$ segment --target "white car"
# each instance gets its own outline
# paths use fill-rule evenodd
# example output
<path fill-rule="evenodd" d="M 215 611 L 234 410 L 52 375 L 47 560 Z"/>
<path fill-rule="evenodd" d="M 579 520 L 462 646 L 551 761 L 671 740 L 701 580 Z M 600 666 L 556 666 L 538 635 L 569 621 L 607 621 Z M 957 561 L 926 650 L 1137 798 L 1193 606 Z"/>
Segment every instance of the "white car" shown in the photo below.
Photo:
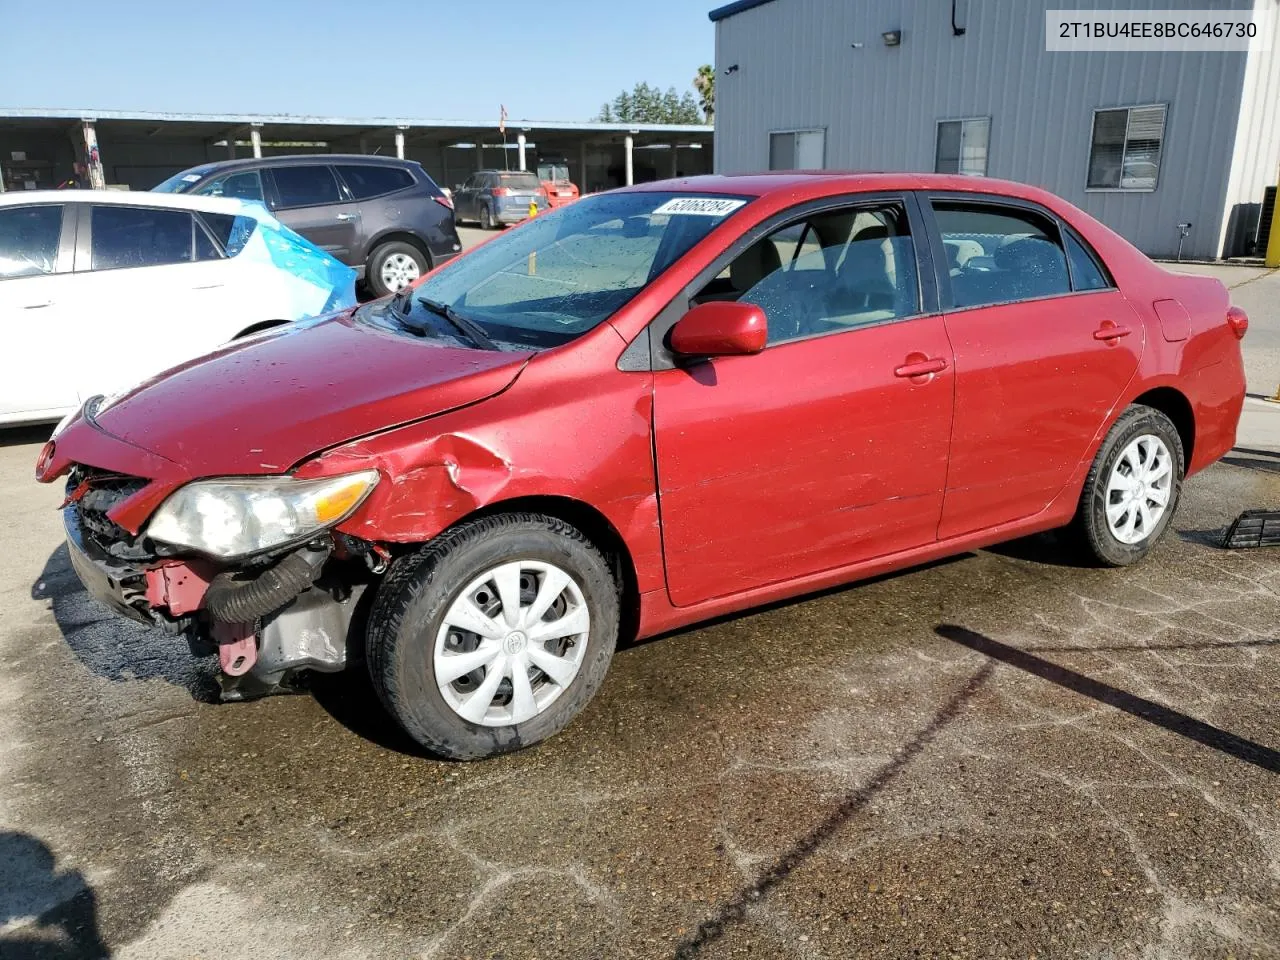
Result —
<path fill-rule="evenodd" d="M 5 375 L 0 382 L 0 426 L 56 420 L 77 409 L 91 395 L 116 391 L 239 337 L 354 303 L 354 272 L 282 226 L 261 206 L 232 199 L 167 194 L 67 190 L 0 193 L 0 324 L 6 332 Z"/>

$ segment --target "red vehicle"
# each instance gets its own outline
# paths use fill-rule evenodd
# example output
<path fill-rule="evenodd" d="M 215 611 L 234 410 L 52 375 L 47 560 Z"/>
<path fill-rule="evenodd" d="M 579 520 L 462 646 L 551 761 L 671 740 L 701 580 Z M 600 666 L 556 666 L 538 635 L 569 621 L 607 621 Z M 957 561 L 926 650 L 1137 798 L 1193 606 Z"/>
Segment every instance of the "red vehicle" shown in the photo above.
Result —
<path fill-rule="evenodd" d="M 65 515 L 71 558 L 86 587 L 125 616 L 186 631 L 196 649 L 218 650 L 228 699 L 291 685 L 303 670 L 338 670 L 363 656 L 385 706 L 420 744 L 448 757 L 473 758 L 531 745 L 564 727 L 598 689 L 617 642 L 1043 530 L 1066 528 L 1096 562 L 1119 567 L 1142 558 L 1169 526 L 1183 481 L 1231 449 L 1245 392 L 1240 346 L 1248 321 L 1217 280 L 1167 273 L 1086 214 L 1038 188 L 961 176 L 822 174 L 699 177 L 599 194 L 534 219 L 428 274 L 413 290 L 330 317 L 271 331 L 170 371 L 120 397 L 92 399 L 40 454 L 39 479 L 69 478 Z"/>
<path fill-rule="evenodd" d="M 571 181 L 567 161 L 540 161 L 537 173 L 540 183 L 546 194 L 548 207 L 552 209 L 572 203 L 579 198 L 579 188 Z"/>

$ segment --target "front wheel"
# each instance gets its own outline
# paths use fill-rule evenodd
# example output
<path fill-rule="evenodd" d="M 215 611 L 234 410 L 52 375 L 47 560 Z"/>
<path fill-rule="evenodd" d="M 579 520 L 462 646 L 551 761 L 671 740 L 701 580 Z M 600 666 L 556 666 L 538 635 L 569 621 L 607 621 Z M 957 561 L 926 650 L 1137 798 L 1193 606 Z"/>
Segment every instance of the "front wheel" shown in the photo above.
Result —
<path fill-rule="evenodd" d="M 1070 533 L 1087 555 L 1105 566 L 1126 566 L 1144 558 L 1163 535 L 1172 520 L 1178 501 L 1185 470 L 1183 445 L 1176 427 L 1164 413 L 1143 405 L 1135 405 L 1126 410 L 1108 432 L 1087 477 Z"/>
<path fill-rule="evenodd" d="M 578 530 L 555 518 L 524 513 L 493 516 L 463 523 L 394 565 L 374 600 L 367 640 L 371 679 L 383 703 L 410 736 L 433 753 L 455 759 L 473 759 L 512 751 L 541 741 L 562 730 L 598 690 L 612 657 L 619 629 L 618 589 L 605 557 Z"/>

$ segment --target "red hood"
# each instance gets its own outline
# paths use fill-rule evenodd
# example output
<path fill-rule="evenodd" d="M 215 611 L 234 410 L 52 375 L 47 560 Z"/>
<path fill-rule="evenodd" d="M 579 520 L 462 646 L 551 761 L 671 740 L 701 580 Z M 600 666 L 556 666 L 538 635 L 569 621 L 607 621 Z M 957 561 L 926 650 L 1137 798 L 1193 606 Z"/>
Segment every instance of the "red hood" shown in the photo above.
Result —
<path fill-rule="evenodd" d="M 173 369 L 131 391 L 94 417 L 99 429 L 174 463 L 190 477 L 281 472 L 313 454 L 339 443 L 484 399 L 501 391 L 513 381 L 530 354 L 469 349 L 390 331 L 343 316 L 284 329 L 231 346 Z"/>

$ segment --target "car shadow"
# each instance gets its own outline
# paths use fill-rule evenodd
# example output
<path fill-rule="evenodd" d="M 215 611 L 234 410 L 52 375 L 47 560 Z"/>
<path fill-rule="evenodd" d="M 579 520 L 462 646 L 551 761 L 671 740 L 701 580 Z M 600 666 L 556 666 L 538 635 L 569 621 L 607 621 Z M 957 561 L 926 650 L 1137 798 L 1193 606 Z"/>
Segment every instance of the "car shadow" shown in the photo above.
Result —
<path fill-rule="evenodd" d="M 52 553 L 31 590 L 32 599 L 48 601 L 55 620 L 68 646 L 80 662 L 97 676 L 116 682 L 158 679 L 186 688 L 198 702 L 218 702 L 217 668 L 215 657 L 194 658 L 184 637 L 130 621 L 113 612 L 89 595 L 73 569 L 64 543 Z"/>
<path fill-rule="evenodd" d="M 97 897 L 92 887 L 78 870 L 58 871 L 52 850 L 42 841 L 24 832 L 4 830 L 0 832 L 0 954 L 6 960 L 100 960 L 111 956 L 111 952 L 103 942 L 98 925 Z"/>
<path fill-rule="evenodd" d="M 1078 568 L 1087 565 L 1087 561 L 1083 561 L 1077 551 L 1057 533 L 1051 531 L 1032 535 L 986 547 L 985 551 L 996 555 L 1043 565 Z"/>
<path fill-rule="evenodd" d="M 620 640 L 617 649 L 621 652 L 696 631 L 750 617 L 766 612 L 786 608 L 915 573 L 944 566 L 974 558 L 976 554 L 970 551 L 940 558 L 913 566 L 774 601 L 766 604 L 754 605 L 746 609 L 718 616 L 641 639 Z"/>
<path fill-rule="evenodd" d="M 336 674 L 312 674 L 307 681 L 307 688 L 315 701 L 332 718 L 351 733 L 381 748 L 406 756 L 446 763 L 450 761 L 429 752 L 410 737 L 384 708 L 373 687 L 366 670 L 362 664 Z"/>
<path fill-rule="evenodd" d="M 55 425 L 50 423 L 23 426 L 0 428 L 0 447 L 16 446 L 34 444 L 42 444 L 48 441 Z"/>

